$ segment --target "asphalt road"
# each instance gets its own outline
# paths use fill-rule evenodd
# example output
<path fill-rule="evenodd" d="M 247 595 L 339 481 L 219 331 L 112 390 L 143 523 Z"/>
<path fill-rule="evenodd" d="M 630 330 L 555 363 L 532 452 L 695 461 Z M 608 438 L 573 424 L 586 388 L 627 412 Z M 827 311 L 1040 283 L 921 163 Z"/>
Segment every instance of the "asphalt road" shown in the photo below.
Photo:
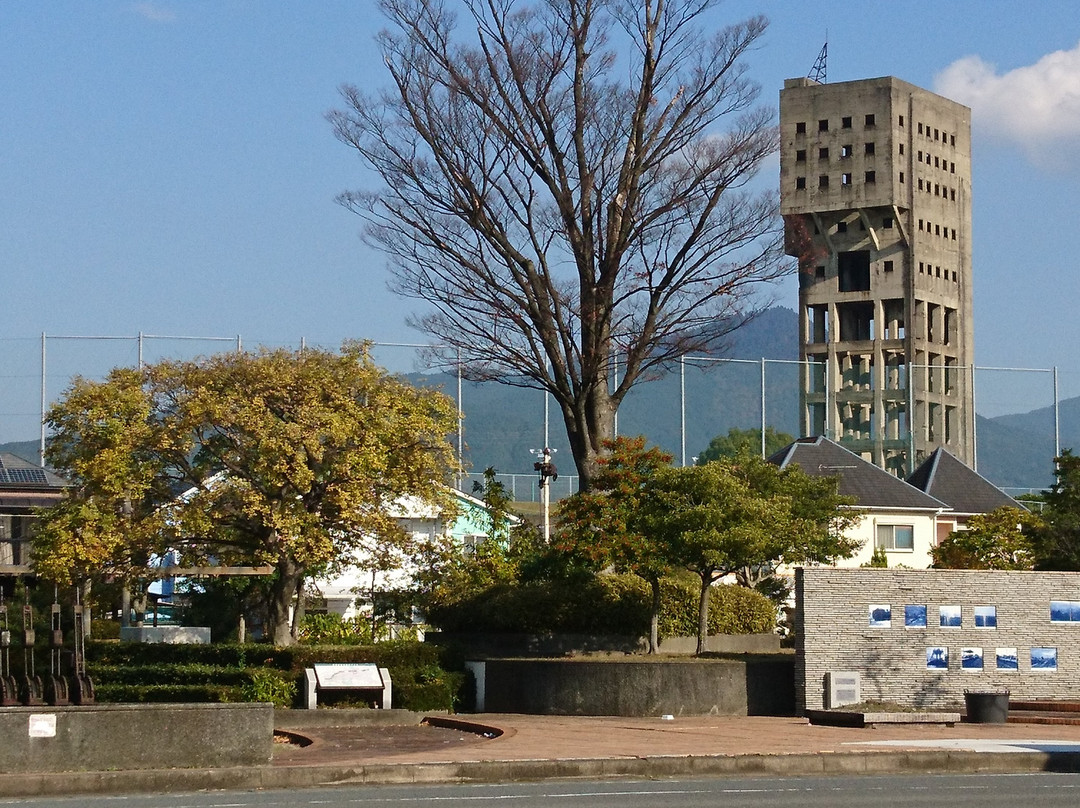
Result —
<path fill-rule="evenodd" d="M 687 779 L 648 781 L 586 781 L 443 786 L 343 787 L 280 791 L 210 792 L 148 796 L 79 797 L 3 800 L 0 805 L 17 805 L 35 808 L 267 808 L 376 808 L 422 804 L 471 807 L 496 804 L 518 808 L 594 806 L 625 808 L 750 808 L 866 808 L 896 808 L 946 803 L 952 808 L 1008 808 L 1035 803 L 1041 808 L 1073 808 L 1080 803 L 1080 774 L 978 775 L 953 776 L 823 777 L 751 779 Z"/>

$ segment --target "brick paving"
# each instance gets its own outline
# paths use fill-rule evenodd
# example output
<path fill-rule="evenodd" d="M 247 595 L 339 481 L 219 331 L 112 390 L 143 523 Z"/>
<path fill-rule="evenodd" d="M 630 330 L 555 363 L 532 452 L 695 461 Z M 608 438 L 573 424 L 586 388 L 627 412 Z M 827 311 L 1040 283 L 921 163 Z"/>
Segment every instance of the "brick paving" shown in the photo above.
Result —
<path fill-rule="evenodd" d="M 504 733 L 496 739 L 458 730 L 427 726 L 391 727 L 372 725 L 304 728 L 301 716 L 289 727 L 314 741 L 307 747 L 277 744 L 274 754 L 274 766 L 398 764 L 687 756 L 794 755 L 841 753 L 882 754 L 895 753 L 909 741 L 913 750 L 930 742 L 952 741 L 956 739 L 1080 743 L 1080 726 L 1073 724 L 1017 724 L 895 725 L 866 728 L 849 728 L 812 725 L 802 718 L 704 716 L 678 717 L 674 719 L 500 714 L 455 717 L 498 728 Z M 865 744 L 882 741 L 902 742 L 885 749 Z"/>

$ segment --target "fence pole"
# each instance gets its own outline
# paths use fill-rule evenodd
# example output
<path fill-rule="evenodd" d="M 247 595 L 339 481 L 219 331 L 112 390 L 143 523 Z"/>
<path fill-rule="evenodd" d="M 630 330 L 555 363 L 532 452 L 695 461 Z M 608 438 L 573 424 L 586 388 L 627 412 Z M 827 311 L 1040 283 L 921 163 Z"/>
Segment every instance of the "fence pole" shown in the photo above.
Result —
<path fill-rule="evenodd" d="M 680 355 L 680 429 L 681 451 L 681 463 L 682 467 L 686 467 L 686 407 L 685 370 L 685 357 Z"/>
<path fill-rule="evenodd" d="M 766 413 L 766 361 L 763 356 L 760 361 L 760 389 L 761 411 L 760 415 L 761 431 L 761 438 L 760 442 L 761 456 L 764 460 L 766 452 L 766 444 L 765 435 L 767 418 Z"/>
<path fill-rule="evenodd" d="M 46 344 L 47 338 L 45 332 L 41 333 L 41 363 L 40 398 L 40 431 L 39 454 L 39 463 L 43 468 L 45 465 L 45 452 L 46 430 L 45 426 L 46 406 Z"/>

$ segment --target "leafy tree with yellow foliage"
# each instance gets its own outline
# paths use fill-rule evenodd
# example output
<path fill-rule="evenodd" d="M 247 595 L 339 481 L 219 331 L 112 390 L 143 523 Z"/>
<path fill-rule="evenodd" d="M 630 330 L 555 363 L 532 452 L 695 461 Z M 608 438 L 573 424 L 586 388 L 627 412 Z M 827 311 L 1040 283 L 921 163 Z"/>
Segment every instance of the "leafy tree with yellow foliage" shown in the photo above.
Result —
<path fill-rule="evenodd" d="M 283 646 L 296 639 L 288 618 L 290 603 L 302 592 L 305 579 L 374 552 L 406 535 L 384 506 L 404 496 L 418 496 L 450 513 L 454 508 L 446 486 L 455 461 L 446 437 L 457 427 L 454 403 L 438 391 L 413 387 L 374 365 L 365 343 L 346 343 L 340 352 L 271 350 L 222 354 L 195 361 L 164 361 L 141 370 L 115 369 L 102 383 L 77 378 L 61 401 L 49 411 L 46 422 L 52 433 L 46 453 L 49 464 L 75 484 L 69 498 L 43 514 L 35 539 L 35 570 L 45 578 L 66 583 L 105 573 L 127 580 L 139 576 L 152 556 L 170 548 L 180 551 L 182 564 L 267 564 L 273 567 L 268 606 L 270 639 Z"/>

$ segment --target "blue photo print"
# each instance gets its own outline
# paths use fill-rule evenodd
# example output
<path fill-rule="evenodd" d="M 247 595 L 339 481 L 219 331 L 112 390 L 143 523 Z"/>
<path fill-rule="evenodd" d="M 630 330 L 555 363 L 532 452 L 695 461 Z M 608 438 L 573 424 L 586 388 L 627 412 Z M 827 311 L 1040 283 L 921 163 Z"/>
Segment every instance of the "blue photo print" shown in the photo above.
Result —
<path fill-rule="evenodd" d="M 1006 671 L 1018 671 L 1018 654 L 1016 648 L 996 648 L 996 666 L 997 670 Z"/>
<path fill-rule="evenodd" d="M 1080 602 L 1072 601 L 1051 601 L 1050 606 L 1050 616 L 1051 622 L 1076 622 L 1080 621 Z"/>
<path fill-rule="evenodd" d="M 944 605 L 939 607 L 939 623 L 941 627 L 962 627 L 962 613 L 960 605 Z"/>
<path fill-rule="evenodd" d="M 974 606 L 974 619 L 976 628 L 997 628 L 996 606 Z"/>
<path fill-rule="evenodd" d="M 872 628 L 887 628 L 891 627 L 891 605 L 871 605 L 869 608 L 869 626 Z"/>
<path fill-rule="evenodd" d="M 961 649 L 961 668 L 966 671 L 970 671 L 975 672 L 983 670 L 983 648 L 966 647 Z"/>
<path fill-rule="evenodd" d="M 926 628 L 927 624 L 927 609 L 925 605 L 906 605 L 904 608 L 904 625 L 908 628 Z"/>
<path fill-rule="evenodd" d="M 1057 651 L 1056 647 L 1033 647 L 1030 652 L 1031 656 L 1031 669 L 1034 671 L 1057 671 Z"/>
<path fill-rule="evenodd" d="M 926 666 L 928 670 L 948 670 L 948 647 L 928 647 L 926 650 Z"/>

